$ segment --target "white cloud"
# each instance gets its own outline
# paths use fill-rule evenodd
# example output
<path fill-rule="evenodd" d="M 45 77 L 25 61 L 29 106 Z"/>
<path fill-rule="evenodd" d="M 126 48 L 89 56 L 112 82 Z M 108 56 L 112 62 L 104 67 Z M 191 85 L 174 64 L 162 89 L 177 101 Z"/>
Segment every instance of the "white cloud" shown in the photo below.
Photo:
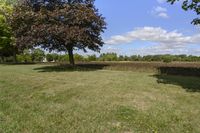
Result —
<path fill-rule="evenodd" d="M 107 44 L 111 44 L 109 45 L 116 44 L 123 44 L 130 43 L 136 40 L 146 41 L 149 42 L 153 42 L 157 44 L 156 47 L 158 49 L 163 49 L 167 50 L 176 49 L 180 49 L 186 47 L 186 45 L 193 44 L 198 44 L 200 41 L 200 34 L 198 34 L 190 36 L 186 36 L 181 33 L 177 32 L 176 30 L 174 31 L 169 32 L 166 30 L 159 27 L 145 27 L 141 28 L 137 28 L 123 35 L 119 35 L 113 36 L 109 39 L 104 42 Z"/>
<path fill-rule="evenodd" d="M 184 47 L 186 48 L 172 49 L 162 49 L 164 48 L 157 46 L 159 45 L 154 45 L 156 46 L 147 47 L 132 49 L 130 51 L 131 54 L 134 55 L 132 54 L 137 55 L 158 55 L 167 54 L 178 55 L 183 54 L 192 55 L 196 55 L 200 56 L 200 49 L 190 48 Z"/>
<path fill-rule="evenodd" d="M 169 16 L 167 13 L 167 9 L 163 7 L 157 6 L 158 7 L 154 7 L 151 12 L 152 14 L 158 17 L 165 18 L 165 19 L 170 17 Z"/>
<path fill-rule="evenodd" d="M 162 13 L 164 12 L 158 14 L 158 16 L 162 18 L 169 18 L 168 14 L 166 13 Z"/>
<path fill-rule="evenodd" d="M 167 1 L 165 0 L 157 0 L 158 3 L 162 4 L 163 3 Z"/>
<path fill-rule="evenodd" d="M 103 50 L 103 51 L 100 52 L 102 53 L 119 53 L 121 51 L 117 48 L 112 46 L 107 46 L 109 47 L 105 47 Z"/>
<path fill-rule="evenodd" d="M 167 9 L 159 6 L 158 6 L 154 8 L 155 12 L 167 12 Z"/>

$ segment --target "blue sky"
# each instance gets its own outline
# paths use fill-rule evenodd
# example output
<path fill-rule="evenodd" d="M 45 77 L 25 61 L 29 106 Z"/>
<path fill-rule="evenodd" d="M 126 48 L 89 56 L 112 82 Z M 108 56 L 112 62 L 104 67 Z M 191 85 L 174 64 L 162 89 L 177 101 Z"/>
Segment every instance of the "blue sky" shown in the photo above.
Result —
<path fill-rule="evenodd" d="M 142 55 L 153 54 L 187 54 L 200 55 L 200 28 L 191 24 L 192 19 L 196 17 L 195 13 L 190 11 L 186 12 L 181 9 L 181 2 L 174 5 L 171 5 L 163 0 L 127 0 L 123 1 L 115 0 L 96 0 L 95 4 L 99 11 L 106 19 L 107 25 L 107 29 L 103 35 L 104 40 L 106 43 L 102 49 L 101 53 L 111 52 L 115 52 L 122 55 L 131 55 L 138 54 Z M 92 54 L 91 50 L 88 54 Z"/>

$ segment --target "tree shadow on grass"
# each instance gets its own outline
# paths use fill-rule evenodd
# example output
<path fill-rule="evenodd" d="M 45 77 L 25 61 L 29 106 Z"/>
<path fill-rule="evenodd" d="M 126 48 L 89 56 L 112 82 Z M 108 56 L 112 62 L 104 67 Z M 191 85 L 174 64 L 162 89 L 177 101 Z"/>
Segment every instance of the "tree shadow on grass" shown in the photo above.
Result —
<path fill-rule="evenodd" d="M 78 64 L 73 67 L 68 64 L 64 64 L 66 65 L 62 65 L 46 66 L 33 69 L 36 70 L 39 72 L 66 72 L 81 71 L 94 71 L 101 70 L 108 66 L 108 64 Z"/>
<path fill-rule="evenodd" d="M 200 68 L 196 67 L 159 67 L 157 68 L 160 74 L 173 75 L 188 76 L 193 76 L 200 77 Z"/>
<path fill-rule="evenodd" d="M 166 67 L 160 67 L 162 68 L 158 68 L 159 72 L 159 74 L 153 76 L 157 78 L 157 82 L 159 83 L 166 84 L 170 84 L 180 86 L 188 92 L 200 92 L 200 68 L 190 68 Z"/>

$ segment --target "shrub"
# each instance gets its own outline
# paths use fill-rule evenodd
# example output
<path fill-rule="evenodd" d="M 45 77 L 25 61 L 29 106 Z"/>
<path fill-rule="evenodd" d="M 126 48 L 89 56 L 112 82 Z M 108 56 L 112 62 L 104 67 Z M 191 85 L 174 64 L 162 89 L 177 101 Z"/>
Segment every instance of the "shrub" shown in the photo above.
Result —
<path fill-rule="evenodd" d="M 69 61 L 69 57 L 66 53 L 66 55 L 59 55 L 58 57 L 58 61 L 61 62 L 68 62 Z"/>
<path fill-rule="evenodd" d="M 45 56 L 44 50 L 43 52 L 41 49 L 34 49 L 31 56 L 32 56 L 32 61 L 37 62 L 42 62 L 44 60 Z"/>
<path fill-rule="evenodd" d="M 48 54 L 46 55 L 46 59 L 49 63 L 50 62 L 54 61 L 53 56 L 52 54 Z"/>
<path fill-rule="evenodd" d="M 84 61 L 84 57 L 83 56 L 78 54 L 74 54 L 74 60 L 77 61 Z"/>

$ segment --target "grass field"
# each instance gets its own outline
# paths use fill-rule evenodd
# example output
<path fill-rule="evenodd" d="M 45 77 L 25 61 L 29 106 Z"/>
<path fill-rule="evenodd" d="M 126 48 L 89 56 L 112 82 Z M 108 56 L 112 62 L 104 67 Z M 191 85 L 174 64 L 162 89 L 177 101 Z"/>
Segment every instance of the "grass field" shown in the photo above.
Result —
<path fill-rule="evenodd" d="M 127 133 L 149 133 L 153 132 L 172 133 L 183 133 L 187 132 L 200 133 L 200 78 L 196 77 L 161 75 L 153 71 L 120 71 L 104 69 L 73 69 L 42 65 L 0 65 L 0 133 L 14 132 L 27 133 L 62 132 L 77 133 Z"/>

